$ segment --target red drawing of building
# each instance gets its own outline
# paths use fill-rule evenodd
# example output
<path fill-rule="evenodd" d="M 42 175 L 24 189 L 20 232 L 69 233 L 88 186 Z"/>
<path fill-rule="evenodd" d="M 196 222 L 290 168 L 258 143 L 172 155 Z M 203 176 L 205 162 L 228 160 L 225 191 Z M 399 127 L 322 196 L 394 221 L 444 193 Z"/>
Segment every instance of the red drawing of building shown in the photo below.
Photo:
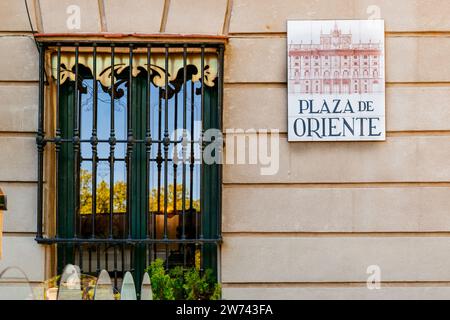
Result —
<path fill-rule="evenodd" d="M 366 43 L 352 43 L 352 32 L 346 34 L 341 31 L 336 23 L 334 29 L 328 34 L 321 32 L 320 39 L 320 44 L 309 43 L 289 44 L 288 63 L 289 91 L 293 93 L 312 94 L 358 94 L 384 92 L 382 42 L 374 43 L 370 41 Z"/>

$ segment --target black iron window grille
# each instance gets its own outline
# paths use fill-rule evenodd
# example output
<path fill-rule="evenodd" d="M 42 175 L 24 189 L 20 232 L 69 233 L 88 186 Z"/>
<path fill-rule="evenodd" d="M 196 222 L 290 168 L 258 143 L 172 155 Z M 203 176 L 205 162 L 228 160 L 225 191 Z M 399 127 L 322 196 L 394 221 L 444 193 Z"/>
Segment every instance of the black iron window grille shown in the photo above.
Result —
<path fill-rule="evenodd" d="M 109 271 L 116 285 L 126 271 L 133 271 L 135 279 L 142 279 L 144 269 L 156 258 L 164 259 L 167 268 L 177 265 L 216 269 L 221 238 L 221 164 L 206 165 L 202 159 L 202 152 L 205 144 L 202 140 L 203 132 L 211 128 L 221 129 L 224 46 L 220 43 L 158 43 L 64 42 L 40 42 L 39 123 L 37 136 L 38 156 L 38 192 L 37 241 L 42 244 L 54 245 L 58 272 L 68 263 L 78 265 L 83 273 L 97 273 L 102 269 Z"/>

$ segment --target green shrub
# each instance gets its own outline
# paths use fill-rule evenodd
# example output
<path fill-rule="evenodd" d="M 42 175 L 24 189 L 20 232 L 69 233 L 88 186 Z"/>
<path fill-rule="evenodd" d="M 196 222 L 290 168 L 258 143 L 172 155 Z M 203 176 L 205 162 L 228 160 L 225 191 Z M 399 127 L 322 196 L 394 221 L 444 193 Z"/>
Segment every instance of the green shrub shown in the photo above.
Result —
<path fill-rule="evenodd" d="M 152 286 L 153 296 L 155 300 L 175 300 L 175 297 L 173 287 L 173 281 L 170 276 L 166 274 L 163 261 L 159 259 L 157 259 L 150 265 L 146 271 L 150 276 Z"/>
<path fill-rule="evenodd" d="M 208 269 L 202 274 L 195 268 L 191 268 L 185 269 L 181 267 L 176 267 L 166 272 L 164 266 L 164 262 L 160 259 L 156 259 L 146 270 L 149 274 L 151 281 L 154 300 L 218 300 L 221 296 L 221 286 L 217 282 L 213 274 L 212 270 Z"/>

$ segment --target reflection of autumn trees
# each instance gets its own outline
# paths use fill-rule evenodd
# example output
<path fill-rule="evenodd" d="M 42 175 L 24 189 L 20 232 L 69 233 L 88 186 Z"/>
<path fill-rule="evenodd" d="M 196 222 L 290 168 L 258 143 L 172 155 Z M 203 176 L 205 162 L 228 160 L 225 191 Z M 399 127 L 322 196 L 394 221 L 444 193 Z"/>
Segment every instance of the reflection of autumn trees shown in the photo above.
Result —
<path fill-rule="evenodd" d="M 80 173 L 80 208 L 81 214 L 90 214 L 92 211 L 92 173 L 82 169 Z M 108 184 L 103 179 L 97 186 L 96 194 L 97 206 L 97 214 L 109 213 L 109 209 L 110 189 Z M 114 212 L 126 212 L 126 197 L 127 191 L 125 182 L 119 181 L 114 184 Z"/>
<path fill-rule="evenodd" d="M 167 210 L 169 217 L 173 216 L 177 213 L 181 213 L 182 209 L 183 197 L 183 189 L 182 185 L 177 185 L 175 190 L 174 185 L 168 185 L 168 206 Z M 152 189 L 150 193 L 150 211 L 157 214 L 164 214 L 164 189 L 163 186 L 160 190 L 159 201 L 159 207 L 158 204 L 158 189 L 156 188 Z M 186 189 L 185 204 L 185 209 L 188 210 L 190 209 L 190 196 L 188 191 Z M 192 206 L 196 211 L 200 210 L 200 200 L 192 200 Z M 176 203 L 176 207 L 174 206 Z"/>
<path fill-rule="evenodd" d="M 82 169 L 80 173 L 80 208 L 81 214 L 91 214 L 92 210 L 92 173 L 87 170 Z M 182 185 L 177 185 L 175 189 L 173 185 L 168 185 L 168 215 L 173 216 L 177 213 L 181 213 L 182 208 L 183 190 Z M 96 192 L 97 206 L 97 214 L 109 213 L 110 188 L 107 182 L 103 180 L 98 183 Z M 114 213 L 126 213 L 126 199 L 127 191 L 126 182 L 119 181 L 114 184 Z M 150 191 L 149 207 L 151 213 L 164 214 L 164 187 L 161 187 L 158 198 L 158 189 L 155 188 Z M 190 194 L 186 189 L 186 202 L 185 209 L 190 210 Z M 192 206 L 196 211 L 200 210 L 200 200 L 192 200 Z"/>

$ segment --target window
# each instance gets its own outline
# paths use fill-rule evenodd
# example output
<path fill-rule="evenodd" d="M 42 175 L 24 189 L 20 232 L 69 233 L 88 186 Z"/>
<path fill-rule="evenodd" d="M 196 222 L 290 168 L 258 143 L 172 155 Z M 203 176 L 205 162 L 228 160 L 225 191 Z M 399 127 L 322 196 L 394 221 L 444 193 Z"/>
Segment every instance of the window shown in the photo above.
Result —
<path fill-rule="evenodd" d="M 221 128 L 223 44 L 116 43 L 106 42 L 90 43 L 40 43 L 40 90 L 38 143 L 38 213 L 37 242 L 56 245 L 57 267 L 59 274 L 67 263 L 79 265 L 82 273 L 95 274 L 102 269 L 109 271 L 117 287 L 124 272 L 132 270 L 135 279 L 142 279 L 144 269 L 156 258 L 164 259 L 166 267 L 198 265 L 201 269 L 217 267 L 217 248 L 221 241 L 220 222 L 221 164 L 208 165 L 203 162 L 202 151 L 206 141 L 202 141 L 202 131 Z M 45 70 L 45 65 L 51 65 L 51 70 Z M 54 97 L 43 101 L 50 94 Z M 47 78 L 48 86 L 43 81 Z"/>

